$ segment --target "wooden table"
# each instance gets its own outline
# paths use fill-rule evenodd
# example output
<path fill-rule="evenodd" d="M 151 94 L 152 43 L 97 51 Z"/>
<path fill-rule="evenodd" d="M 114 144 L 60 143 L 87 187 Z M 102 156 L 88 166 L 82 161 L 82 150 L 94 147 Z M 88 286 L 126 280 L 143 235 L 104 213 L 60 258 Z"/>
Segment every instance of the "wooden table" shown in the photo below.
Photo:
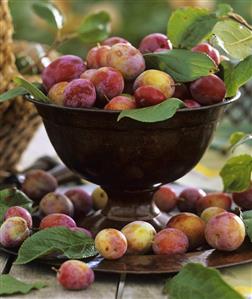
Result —
<path fill-rule="evenodd" d="M 70 298 L 105 299 L 121 298 L 126 299 L 149 299 L 168 298 L 162 294 L 162 288 L 166 280 L 169 276 L 164 274 L 162 275 L 127 275 L 125 278 L 125 284 L 118 282 L 124 278 L 117 274 L 95 273 L 95 282 L 89 289 L 81 291 L 71 291 L 65 290 L 56 282 L 56 275 L 50 266 L 33 263 L 26 265 L 13 265 L 14 258 L 0 251 L 0 269 L 1 273 L 8 273 L 8 272 L 16 278 L 26 282 L 44 281 L 48 286 L 39 290 L 35 290 L 26 295 L 21 295 L 19 294 L 6 297 L 18 299 L 25 298 L 39 299 L 52 298 L 54 299 L 61 298 L 72 299 Z M 231 267 L 221 270 L 224 277 L 230 283 L 246 294 L 252 296 L 252 263 Z"/>

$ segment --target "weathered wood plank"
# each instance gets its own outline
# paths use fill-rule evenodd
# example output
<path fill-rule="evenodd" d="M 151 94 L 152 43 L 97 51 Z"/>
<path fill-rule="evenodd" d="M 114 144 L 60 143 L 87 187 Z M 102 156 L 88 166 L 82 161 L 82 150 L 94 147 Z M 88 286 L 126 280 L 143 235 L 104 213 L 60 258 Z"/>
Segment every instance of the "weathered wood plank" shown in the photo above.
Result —
<path fill-rule="evenodd" d="M 14 276 L 14 277 L 23 281 L 29 282 L 42 281 L 46 283 L 47 287 L 37 291 L 37 290 L 31 292 L 24 297 L 27 299 L 43 299 L 47 298 L 60 299 L 65 298 L 70 299 L 74 298 L 75 299 L 81 298 L 92 299 L 111 299 L 115 298 L 118 275 L 112 275 L 97 273 L 95 275 L 95 283 L 89 288 L 87 290 L 75 291 L 64 290 L 57 282 L 56 277 L 56 273 L 48 266 L 43 265 L 33 263 L 35 264 L 19 266 L 14 264 L 11 270 L 10 274 Z M 20 299 L 20 295 L 17 295 L 7 298 Z"/>
<path fill-rule="evenodd" d="M 162 292 L 165 282 L 168 277 L 168 275 L 128 275 L 126 279 L 124 290 L 122 298 L 125 299 L 135 299 L 133 298 L 142 299 L 151 299 L 155 298 L 156 299 L 167 298 L 167 295 L 162 294 Z"/>

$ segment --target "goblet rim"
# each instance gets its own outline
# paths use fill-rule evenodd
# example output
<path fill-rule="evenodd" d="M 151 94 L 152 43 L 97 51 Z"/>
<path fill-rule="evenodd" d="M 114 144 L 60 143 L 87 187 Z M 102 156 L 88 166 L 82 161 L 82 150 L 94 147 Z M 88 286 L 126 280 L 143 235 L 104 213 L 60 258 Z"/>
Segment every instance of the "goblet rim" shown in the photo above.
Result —
<path fill-rule="evenodd" d="M 32 95 L 28 94 L 24 96 L 26 97 L 26 99 L 36 105 L 51 107 L 54 109 L 56 109 L 68 111 L 81 111 L 86 112 L 103 113 L 108 114 L 119 115 L 121 111 L 122 110 L 106 110 L 106 109 L 90 107 L 91 108 L 84 108 L 80 107 L 76 108 L 72 107 L 68 107 L 51 103 L 42 102 L 35 99 Z M 232 97 L 228 98 L 225 98 L 224 101 L 214 104 L 203 106 L 192 108 L 182 108 L 178 109 L 176 113 L 185 113 L 195 111 L 201 111 L 219 107 L 228 105 L 236 101 L 240 98 L 242 92 L 238 91 L 236 95 Z"/>

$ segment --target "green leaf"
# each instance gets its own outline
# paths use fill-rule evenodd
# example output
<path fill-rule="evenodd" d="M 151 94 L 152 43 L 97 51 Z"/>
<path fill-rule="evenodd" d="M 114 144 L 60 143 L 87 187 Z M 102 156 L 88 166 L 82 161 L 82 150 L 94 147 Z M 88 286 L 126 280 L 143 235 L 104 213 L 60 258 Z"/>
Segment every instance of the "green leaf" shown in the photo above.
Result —
<path fill-rule="evenodd" d="M 26 209 L 31 212 L 32 211 L 32 207 L 33 201 L 30 199 L 22 192 L 16 188 L 7 188 L 9 189 L 0 190 L 0 223 L 3 219 L 3 217 L 8 208 L 14 206 L 20 206 Z"/>
<path fill-rule="evenodd" d="M 222 179 L 224 187 L 225 192 L 241 192 L 246 190 L 250 186 L 252 167 L 252 156 L 245 154 L 230 158 L 223 167 L 220 172 L 220 175 Z"/>
<path fill-rule="evenodd" d="M 170 299 L 210 299 L 216 298 L 221 299 L 244 299 L 244 297 L 235 290 L 228 284 L 224 281 L 217 269 L 207 268 L 200 264 L 190 263 L 183 267 L 183 269 L 179 273 L 166 283 L 165 287 L 166 293 L 168 290 L 169 298 Z"/>
<path fill-rule="evenodd" d="M 19 293 L 23 294 L 27 294 L 28 293 L 33 289 L 40 289 L 45 287 L 46 285 L 45 283 L 41 282 L 35 282 L 31 283 L 23 282 L 15 278 L 8 274 L 3 274 L 1 275 L 0 276 L 0 295 L 10 295 Z"/>
<path fill-rule="evenodd" d="M 85 43 L 96 43 L 102 41 L 108 37 L 110 32 L 110 17 L 108 13 L 104 11 L 100 11 L 102 12 L 95 13 L 88 16 L 84 19 L 80 26 L 78 30 L 79 38 Z"/>
<path fill-rule="evenodd" d="M 49 24 L 58 29 L 62 29 L 62 28 L 64 24 L 64 19 L 62 14 L 60 10 L 55 6 L 51 3 L 47 2 L 36 2 L 32 4 L 32 7 L 34 11 L 37 15 L 43 19 Z"/>
<path fill-rule="evenodd" d="M 252 55 L 250 55 L 242 61 L 238 63 L 238 64 L 234 66 L 231 62 L 227 61 L 223 61 L 221 64 L 222 68 L 223 66 L 224 80 L 227 90 L 227 96 L 230 97 L 234 96 L 237 92 L 240 87 L 242 86 L 252 78 Z"/>
<path fill-rule="evenodd" d="M 212 31 L 215 25 L 218 21 L 218 17 L 213 13 L 209 13 L 209 11 L 205 9 L 188 7 L 178 9 L 172 14 L 169 20 L 168 25 L 167 34 L 173 45 L 177 48 L 191 48 L 199 43 L 203 40 L 207 38 Z"/>
<path fill-rule="evenodd" d="M 121 111 L 121 112 L 118 117 L 118 121 L 125 117 L 126 117 L 142 122 L 150 123 L 155 122 L 163 121 L 168 119 L 172 117 L 176 112 L 179 108 L 184 107 L 184 103 L 180 100 L 176 98 L 171 98 L 166 100 L 159 104 L 152 106 L 149 107 L 136 109 L 126 110 Z"/>
<path fill-rule="evenodd" d="M 225 3 L 221 3 L 220 5 L 219 3 L 215 12 L 216 16 L 219 17 L 225 16 L 229 14 L 229 13 L 233 11 L 232 7 L 229 4 Z"/>
<path fill-rule="evenodd" d="M 244 143 L 250 140 L 252 140 L 252 134 L 246 134 L 243 132 L 236 132 L 232 134 L 230 138 L 230 142 L 232 150 L 233 150 Z"/>
<path fill-rule="evenodd" d="M 216 36 L 215 42 L 220 47 L 227 53 L 232 57 L 240 60 L 245 58 L 250 55 L 251 55 L 252 51 L 252 32 L 250 29 L 236 21 L 231 19 L 227 19 L 219 22 L 214 26 L 213 32 Z"/>
<path fill-rule="evenodd" d="M 159 69 L 171 75 L 173 79 L 177 82 L 189 82 L 198 79 L 199 77 L 206 76 L 215 72 L 217 68 L 213 60 L 206 55 L 202 53 L 197 52 L 193 52 L 189 50 L 181 49 L 175 49 L 167 51 L 155 53 L 149 53 L 144 55 L 147 65 L 154 68 Z"/>
<path fill-rule="evenodd" d="M 46 103 L 50 103 L 50 99 L 39 89 L 37 87 L 35 84 L 29 82 L 22 78 L 18 77 L 14 79 L 14 82 L 22 87 L 35 98 L 35 100 Z"/>
<path fill-rule="evenodd" d="M 81 259 L 93 256 L 97 254 L 94 244 L 94 240 L 90 237 L 86 236 L 81 232 L 74 232 L 67 228 L 63 227 L 53 227 L 51 228 L 44 229 L 35 233 L 24 241 L 19 249 L 18 253 L 18 257 L 14 264 L 25 264 L 42 257 L 50 253 L 61 253 L 65 256 L 70 259 Z"/>
<path fill-rule="evenodd" d="M 242 139 L 246 136 L 246 133 L 242 132 L 235 132 L 230 136 L 229 141 L 230 145 L 233 146 L 236 144 Z"/>
<path fill-rule="evenodd" d="M 27 91 L 22 87 L 16 87 L 12 89 L 11 89 L 4 93 L 0 95 L 0 103 L 3 102 L 10 100 L 12 100 L 16 98 L 14 97 L 21 96 L 27 93 Z"/>
<path fill-rule="evenodd" d="M 246 233 L 250 239 L 251 243 L 252 241 L 252 210 L 250 210 L 248 211 L 242 212 L 242 217 L 241 217 L 245 225 L 246 231 Z"/>

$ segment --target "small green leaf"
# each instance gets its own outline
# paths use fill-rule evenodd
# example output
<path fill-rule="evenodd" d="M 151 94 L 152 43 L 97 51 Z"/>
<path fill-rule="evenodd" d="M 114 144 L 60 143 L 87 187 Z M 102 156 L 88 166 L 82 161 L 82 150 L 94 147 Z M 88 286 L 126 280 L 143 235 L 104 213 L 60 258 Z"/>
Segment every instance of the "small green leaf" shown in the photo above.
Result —
<path fill-rule="evenodd" d="M 27 91 L 22 87 L 16 87 L 12 89 L 11 89 L 4 93 L 0 95 L 0 103 L 3 102 L 10 100 L 12 100 L 16 98 L 14 97 L 21 96 L 27 93 Z"/>
<path fill-rule="evenodd" d="M 248 219 L 252 219 L 252 210 L 250 210 L 242 212 L 242 219 L 244 220 Z"/>
<path fill-rule="evenodd" d="M 191 48 L 199 43 L 203 40 L 207 38 L 212 31 L 215 25 L 218 21 L 218 17 L 213 13 L 209 13 L 209 11 L 205 9 L 188 7 L 178 9 L 172 14 L 169 20 L 168 25 L 167 34 L 173 45 L 178 48 Z"/>
<path fill-rule="evenodd" d="M 18 77 L 17 76 L 14 80 L 14 82 L 22 87 L 35 98 L 35 100 L 46 103 L 50 103 L 50 99 L 38 88 L 37 87 L 34 83 L 31 83 L 22 78 Z"/>
<path fill-rule="evenodd" d="M 252 157 L 249 155 L 245 154 L 230 158 L 223 167 L 220 172 L 220 175 L 222 179 L 224 187 L 225 192 L 241 192 L 246 190 L 250 186 L 252 167 Z"/>
<path fill-rule="evenodd" d="M 62 28 L 64 24 L 64 20 L 63 16 L 61 12 L 56 6 L 51 3 L 47 2 L 34 2 L 32 5 L 32 7 L 35 13 L 40 17 L 45 20 L 49 24 L 58 29 L 62 29 Z"/>
<path fill-rule="evenodd" d="M 220 47 L 228 54 L 232 57 L 240 60 L 245 58 L 250 55 L 251 55 L 252 51 L 252 32 L 250 29 L 236 21 L 231 19 L 227 19 L 219 22 L 214 26 L 213 32 L 217 38 L 213 41 Z"/>
<path fill-rule="evenodd" d="M 23 282 L 15 278 L 8 274 L 4 274 L 0 275 L 0 295 L 10 295 L 19 293 L 21 294 L 25 294 L 29 293 L 32 289 L 40 289 L 46 287 L 46 284 L 42 282 L 35 282 L 31 283 Z"/>
<path fill-rule="evenodd" d="M 67 228 L 63 227 L 53 227 L 51 228 L 44 229 L 35 233 L 24 241 L 19 249 L 18 253 L 18 257 L 14 264 L 25 264 L 42 257 L 50 253 L 61 253 L 65 256 L 70 259 L 81 259 L 94 256 L 97 254 L 94 244 L 94 240 L 90 237 L 86 236 L 81 232 L 74 232 Z"/>
<path fill-rule="evenodd" d="M 3 219 L 3 217 L 6 211 L 9 207 L 16 206 L 20 206 L 26 209 L 31 212 L 32 211 L 32 207 L 33 201 L 30 199 L 22 192 L 16 188 L 10 188 L 6 189 L 0 190 L 0 223 Z"/>
<path fill-rule="evenodd" d="M 179 273 L 166 283 L 165 287 L 166 293 L 168 290 L 169 298 L 170 299 L 210 299 L 216 298 L 221 299 L 244 299 L 244 297 L 240 294 L 228 284 L 224 281 L 217 269 L 207 268 L 200 264 L 190 263 L 183 267 L 183 269 Z"/>
<path fill-rule="evenodd" d="M 80 26 L 78 31 L 79 35 L 79 38 L 85 43 L 96 43 L 102 41 L 108 37 L 110 32 L 110 17 L 108 13 L 104 11 L 100 11 L 102 12 L 95 13 L 90 15 L 85 18 Z"/>
<path fill-rule="evenodd" d="M 232 150 L 233 150 L 237 147 L 250 140 L 252 140 L 252 134 L 247 134 L 243 132 L 237 132 L 233 133 L 230 137 L 230 142 Z"/>
<path fill-rule="evenodd" d="M 242 212 L 242 217 L 241 217 L 244 223 L 246 229 L 246 233 L 250 239 L 251 243 L 252 241 L 252 210 L 250 210 L 248 211 Z"/>
<path fill-rule="evenodd" d="M 242 138 L 246 136 L 246 133 L 242 132 L 235 132 L 230 136 L 229 141 L 230 145 L 233 146 L 239 142 Z"/>
<path fill-rule="evenodd" d="M 125 117 L 126 117 L 142 122 L 150 123 L 155 122 L 163 121 L 168 119 L 172 117 L 176 112 L 179 108 L 184 107 L 184 103 L 180 100 L 176 98 L 171 98 L 166 100 L 159 104 L 152 106 L 149 107 L 136 109 L 126 110 L 121 111 L 121 112 L 118 117 L 118 121 Z"/>
<path fill-rule="evenodd" d="M 223 61 L 221 64 L 222 68 L 223 66 L 224 80 L 227 90 L 227 96 L 230 97 L 234 96 L 237 92 L 240 87 L 242 86 L 252 78 L 252 55 L 250 55 L 242 61 L 235 65 L 228 61 Z"/>
<path fill-rule="evenodd" d="M 206 55 L 202 53 L 197 52 L 193 52 L 189 50 L 181 49 L 176 49 L 167 51 L 155 53 L 149 53 L 144 55 L 147 65 L 150 67 L 156 68 L 168 73 L 177 82 L 189 82 L 198 79 L 199 77 L 206 76 L 215 72 L 217 68 L 213 60 Z"/>
<path fill-rule="evenodd" d="M 220 5 L 219 3 L 215 12 L 216 16 L 219 17 L 225 16 L 229 14 L 229 13 L 233 11 L 233 9 L 230 5 L 225 3 L 221 3 Z"/>

